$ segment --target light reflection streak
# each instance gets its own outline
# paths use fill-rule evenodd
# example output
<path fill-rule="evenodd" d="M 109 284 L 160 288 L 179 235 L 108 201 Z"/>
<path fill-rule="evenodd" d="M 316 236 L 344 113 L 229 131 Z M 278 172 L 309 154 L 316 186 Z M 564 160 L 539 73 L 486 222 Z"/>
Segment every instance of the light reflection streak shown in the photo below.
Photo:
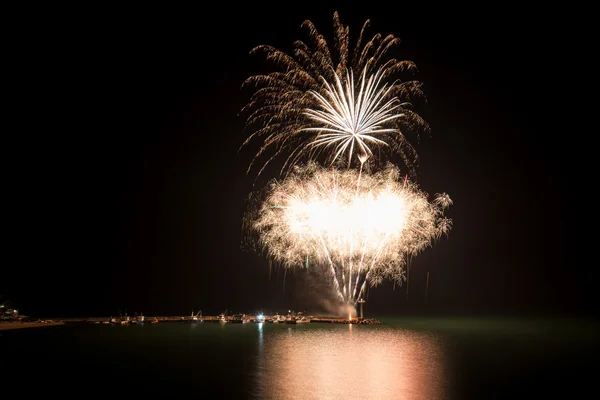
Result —
<path fill-rule="evenodd" d="M 259 380 L 264 376 L 265 365 L 264 348 L 264 332 L 263 334 L 264 323 L 258 323 L 258 343 L 257 350 L 258 348 L 257 356 L 256 375 Z"/>
<path fill-rule="evenodd" d="M 438 338 L 430 334 L 386 329 L 360 329 L 349 324 L 347 328 L 337 327 L 326 330 L 310 330 L 288 329 L 284 332 L 274 332 L 266 343 L 259 363 L 262 367 L 257 384 L 259 397 L 265 399 L 380 399 L 417 399 L 430 400 L 443 398 L 446 378 L 442 360 L 442 350 Z"/>

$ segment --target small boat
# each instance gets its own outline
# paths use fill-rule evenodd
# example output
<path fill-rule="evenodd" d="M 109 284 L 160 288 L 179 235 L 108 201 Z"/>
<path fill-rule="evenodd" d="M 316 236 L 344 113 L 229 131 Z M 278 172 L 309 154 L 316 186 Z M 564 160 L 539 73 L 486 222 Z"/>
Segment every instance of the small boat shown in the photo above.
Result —
<path fill-rule="evenodd" d="M 304 316 L 302 312 L 298 312 L 300 313 L 296 313 L 288 314 L 288 315 L 285 321 L 285 323 L 292 324 L 302 324 L 309 323 L 311 319 L 305 316 Z"/>
<path fill-rule="evenodd" d="M 195 315 L 193 310 L 190 317 L 190 323 L 194 323 L 203 322 L 202 313 L 202 312 L 200 309 Z"/>
<path fill-rule="evenodd" d="M 224 313 L 222 313 L 218 315 L 218 319 L 219 323 L 226 323 L 228 322 L 227 318 Z"/>
<path fill-rule="evenodd" d="M 134 317 L 131 321 L 131 323 L 138 324 L 143 324 L 145 320 L 145 316 L 144 318 L 143 314 L 137 315 L 135 312 Z"/>
<path fill-rule="evenodd" d="M 271 322 L 276 323 L 283 323 L 286 321 L 286 317 L 277 313 L 272 317 Z"/>
<path fill-rule="evenodd" d="M 156 317 L 154 317 L 150 322 L 151 324 L 155 324 L 159 322 L 158 318 Z"/>
<path fill-rule="evenodd" d="M 111 317 L 110 322 L 113 323 L 123 325 L 129 324 L 131 322 L 131 318 L 127 315 L 126 311 L 124 315 L 119 309 L 118 317 L 114 318 L 115 317 Z"/>
<path fill-rule="evenodd" d="M 248 323 L 250 322 L 250 318 L 249 318 L 244 314 L 234 314 L 230 322 L 233 323 Z"/>

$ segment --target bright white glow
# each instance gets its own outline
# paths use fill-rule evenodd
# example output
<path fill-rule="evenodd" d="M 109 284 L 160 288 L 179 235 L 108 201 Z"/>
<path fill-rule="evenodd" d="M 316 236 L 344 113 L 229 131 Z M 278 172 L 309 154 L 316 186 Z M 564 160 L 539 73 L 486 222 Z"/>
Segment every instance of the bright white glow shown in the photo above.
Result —
<path fill-rule="evenodd" d="M 373 286 L 379 284 L 385 277 L 401 283 L 404 278 L 407 259 L 419 253 L 437 238 L 449 231 L 453 221 L 443 216 L 444 209 L 451 204 L 451 199 L 445 194 L 438 194 L 433 202 L 429 202 L 426 194 L 420 191 L 416 185 L 405 179 L 401 179 L 397 168 L 391 165 L 382 171 L 374 174 L 367 174 L 351 169 L 340 171 L 333 169 L 324 169 L 313 163 L 305 168 L 298 167 L 284 181 L 273 183 L 268 194 L 257 215 L 251 221 L 253 228 L 259 233 L 260 241 L 272 259 L 287 267 L 316 265 L 325 267 L 332 277 L 340 300 L 354 305 L 362 295 L 367 282 Z"/>

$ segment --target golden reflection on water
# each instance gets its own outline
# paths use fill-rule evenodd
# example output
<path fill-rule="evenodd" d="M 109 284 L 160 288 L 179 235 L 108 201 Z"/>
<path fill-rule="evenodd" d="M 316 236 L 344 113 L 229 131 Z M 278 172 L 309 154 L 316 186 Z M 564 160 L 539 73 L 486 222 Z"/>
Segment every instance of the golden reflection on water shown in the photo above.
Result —
<path fill-rule="evenodd" d="M 259 348 L 258 398 L 267 399 L 407 399 L 439 400 L 444 397 L 445 375 L 442 359 L 441 345 L 436 337 L 430 334 L 392 329 L 377 329 L 361 326 L 345 325 L 327 329 L 300 329 L 293 327 L 273 333 L 263 340 L 261 329 Z"/>

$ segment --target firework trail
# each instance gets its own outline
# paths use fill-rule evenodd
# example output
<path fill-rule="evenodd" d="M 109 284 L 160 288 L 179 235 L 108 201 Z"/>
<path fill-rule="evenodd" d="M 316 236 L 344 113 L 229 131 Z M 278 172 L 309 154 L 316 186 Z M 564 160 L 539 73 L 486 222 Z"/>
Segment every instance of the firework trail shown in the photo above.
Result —
<path fill-rule="evenodd" d="M 452 221 L 444 216 L 443 212 L 453 202 L 447 194 L 437 194 L 432 202 L 428 201 L 427 196 L 408 180 L 400 178 L 399 170 L 391 164 L 379 172 L 372 174 L 364 174 L 358 180 L 360 172 L 355 169 L 326 169 L 310 162 L 306 167 L 296 166 L 284 180 L 272 182 L 256 215 L 252 216 L 250 223 L 259 236 L 259 242 L 270 258 L 286 267 L 304 266 L 322 268 L 331 276 L 338 298 L 346 304 L 355 305 L 368 284 L 375 287 L 385 279 L 401 282 L 404 278 L 408 258 L 418 254 L 451 228 Z"/>
<path fill-rule="evenodd" d="M 242 112 L 247 115 L 246 128 L 252 132 L 241 147 L 257 140 L 261 146 L 248 168 L 248 172 L 257 167 L 259 177 L 271 160 L 281 157 L 283 164 L 280 172 L 284 174 L 295 164 L 315 160 L 329 164 L 362 165 L 368 158 L 370 163 L 385 165 L 388 155 L 399 154 L 412 176 L 419 161 L 416 152 L 405 134 L 411 132 L 418 140 L 419 132 L 428 132 L 428 125 L 412 108 L 412 99 L 422 95 L 421 83 L 415 80 L 389 80 L 395 75 L 417 71 L 414 62 L 389 57 L 387 52 L 401 41 L 393 35 L 382 36 L 379 32 L 366 41 L 366 30 L 370 22 L 365 22 L 355 43 L 351 46 L 349 28 L 341 23 L 337 11 L 333 17 L 335 36 L 333 52 L 310 20 L 301 24 L 308 32 L 308 42 L 295 41 L 290 55 L 268 45 L 257 46 L 251 53 L 261 53 L 278 67 L 278 71 L 249 77 L 243 85 L 252 87 L 256 90 Z M 379 157 L 372 157 L 375 151 Z"/>

